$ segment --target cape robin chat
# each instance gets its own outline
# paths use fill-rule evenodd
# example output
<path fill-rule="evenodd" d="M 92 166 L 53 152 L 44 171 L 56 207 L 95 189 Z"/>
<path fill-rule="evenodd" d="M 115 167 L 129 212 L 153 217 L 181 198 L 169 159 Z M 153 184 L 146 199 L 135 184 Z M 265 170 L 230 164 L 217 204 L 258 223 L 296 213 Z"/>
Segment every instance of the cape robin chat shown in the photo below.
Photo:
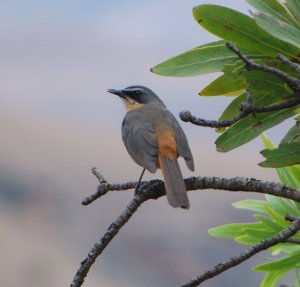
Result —
<path fill-rule="evenodd" d="M 182 174 L 177 159 L 179 156 L 183 157 L 189 169 L 193 171 L 194 167 L 193 157 L 189 147 L 187 139 L 182 129 L 176 119 L 166 107 L 162 100 L 151 90 L 143 86 L 130 86 L 121 90 L 109 89 L 108 92 L 118 95 L 124 102 L 127 112 L 122 124 L 122 137 L 127 150 L 131 157 L 136 163 L 144 168 L 142 176 L 146 168 L 149 172 L 154 173 L 159 168 L 161 168 L 164 179 L 165 188 L 168 201 L 171 206 L 188 209 L 190 206 Z"/>

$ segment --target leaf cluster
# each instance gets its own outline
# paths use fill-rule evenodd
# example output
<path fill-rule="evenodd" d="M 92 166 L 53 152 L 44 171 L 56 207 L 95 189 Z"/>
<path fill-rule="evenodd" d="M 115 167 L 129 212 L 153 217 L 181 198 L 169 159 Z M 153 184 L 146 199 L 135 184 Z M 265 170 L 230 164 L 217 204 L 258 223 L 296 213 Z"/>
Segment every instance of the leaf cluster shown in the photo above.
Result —
<path fill-rule="evenodd" d="M 258 165 L 262 167 L 274 167 L 282 183 L 300 190 L 300 108 L 298 104 L 291 107 L 248 115 L 241 117 L 241 106 L 248 102 L 249 91 L 251 91 L 251 105 L 256 107 L 277 105 L 295 97 L 300 97 L 299 89 L 295 89 L 275 73 L 269 73 L 271 69 L 250 69 L 243 57 L 249 59 L 256 64 L 270 67 L 283 72 L 290 77 L 295 79 L 299 78 L 300 70 L 299 66 L 300 60 L 300 0 L 245 0 L 258 11 L 249 16 L 225 7 L 214 5 L 201 5 L 194 8 L 193 13 L 194 18 L 200 26 L 217 36 L 220 40 L 197 47 L 169 59 L 157 65 L 151 69 L 155 74 L 177 77 L 197 76 L 209 73 L 221 72 L 222 74 L 198 93 L 202 96 L 207 97 L 223 96 L 230 97 L 231 101 L 220 116 L 218 121 L 226 121 L 237 118 L 228 128 L 216 129 L 220 134 L 215 143 L 218 151 L 227 152 L 247 143 L 261 135 L 265 149 L 261 153 L 265 160 Z M 286 216 L 300 217 L 300 204 L 290 200 L 283 199 L 267 195 L 265 201 L 249 199 L 240 201 L 233 204 L 235 208 L 253 211 L 255 221 L 250 223 L 235 223 L 221 226 L 208 230 L 211 236 L 231 238 L 240 244 L 256 244 L 277 234 L 289 226 L 289 222 L 285 220 Z M 272 255 L 282 255 L 278 258 L 270 260 L 254 267 L 255 271 L 266 273 L 260 287 L 273 287 L 289 272 L 296 271 L 295 286 L 300 286 L 299 274 L 300 270 L 300 234 L 297 234 L 288 241 L 276 245 L 270 249 Z M 294 125 L 286 132 L 278 147 L 277 147 L 262 133 L 293 116 L 295 120 Z M 232 49 L 228 49 L 228 42 L 232 43 L 239 53 L 233 53 Z"/>
<path fill-rule="evenodd" d="M 283 219 L 288 216 L 300 217 L 300 204 L 293 201 L 276 197 L 270 195 L 266 195 L 266 201 L 260 200 L 247 199 L 234 203 L 233 206 L 238 209 L 251 210 L 256 221 L 249 223 L 237 223 L 220 226 L 209 230 L 209 234 L 216 237 L 222 237 L 231 238 L 240 244 L 255 244 L 276 234 L 286 228 L 290 224 Z M 261 287 L 272 287 L 287 274 L 293 270 L 295 273 L 295 286 L 300 286 L 299 276 L 300 268 L 300 234 L 296 234 L 290 241 L 279 244 L 270 249 L 272 255 L 285 254 L 279 258 L 256 266 L 252 270 L 260 272 L 267 272 L 261 284 Z M 277 162 L 285 162 L 289 156 L 288 153 L 284 154 L 285 145 L 289 143 L 293 144 L 299 142 L 299 136 L 298 132 L 299 126 L 299 122 L 292 128 L 291 128 L 281 142 L 277 150 L 272 142 L 262 133 L 262 138 L 265 149 L 262 154 L 270 153 L 270 157 L 260 165 L 268 165 L 273 158 L 279 157 Z M 283 184 L 300 189 L 300 164 L 286 167 L 280 167 L 276 169 L 278 176 Z M 298 153 L 292 156 L 297 157 Z M 283 164 L 278 166 L 285 166 Z"/>
<path fill-rule="evenodd" d="M 256 221 L 249 223 L 237 223 L 229 224 L 210 229 L 209 234 L 216 237 L 230 238 L 241 244 L 255 244 L 263 240 L 273 236 L 286 228 L 290 223 L 283 219 L 288 216 L 300 217 L 300 204 L 291 200 L 284 199 L 269 195 L 266 195 L 266 200 L 256 200 L 250 199 L 242 200 L 233 204 L 234 208 L 252 211 Z M 295 271 L 295 286 L 300 286 L 299 282 L 300 262 L 300 234 L 296 234 L 290 241 L 279 244 L 270 249 L 272 255 L 285 254 L 278 259 L 268 261 L 270 262 L 259 264 L 253 268 L 254 271 L 263 272 L 267 272 L 261 284 L 261 287 L 270 287 L 275 286 L 278 281 L 285 275 L 291 271 Z M 276 171 L 282 183 L 300 189 L 300 165 L 277 168 Z M 274 143 L 264 135 L 262 135 L 264 146 L 270 150 L 274 150 Z"/>
<path fill-rule="evenodd" d="M 271 66 L 284 72 L 293 77 L 298 77 L 288 64 L 276 59 L 277 54 L 282 54 L 297 65 L 300 60 L 300 5 L 298 0 L 286 0 L 285 4 L 277 0 L 246 0 L 259 12 L 253 13 L 251 17 L 234 10 L 225 7 L 214 5 L 201 5 L 193 8 L 193 16 L 200 25 L 214 35 L 218 36 L 221 40 L 196 47 L 157 65 L 151 69 L 155 73 L 160 75 L 180 77 L 195 76 L 222 71 L 222 75 L 201 90 L 199 94 L 206 97 L 222 96 L 233 97 L 231 102 L 220 116 L 219 120 L 229 120 L 237 116 L 240 112 L 240 105 L 246 101 L 246 89 L 251 89 L 252 105 L 271 105 L 281 103 L 292 97 L 299 97 L 285 82 L 274 75 L 261 71 L 248 70 L 242 60 L 226 47 L 226 42 L 231 42 L 240 50 L 242 54 L 260 64 Z M 216 147 L 218 151 L 226 152 L 245 144 L 257 137 L 263 132 L 294 116 L 298 115 L 300 111 L 299 105 L 281 110 L 249 115 L 226 129 L 216 130 L 222 134 L 216 139 Z M 291 136 L 288 141 L 283 141 L 277 149 L 271 151 L 265 150 L 261 153 L 266 159 L 260 166 L 267 167 L 275 167 L 288 166 L 300 163 L 300 144 L 297 138 L 300 137 L 299 129 L 296 124 L 287 134 L 293 133 L 294 140 Z"/>

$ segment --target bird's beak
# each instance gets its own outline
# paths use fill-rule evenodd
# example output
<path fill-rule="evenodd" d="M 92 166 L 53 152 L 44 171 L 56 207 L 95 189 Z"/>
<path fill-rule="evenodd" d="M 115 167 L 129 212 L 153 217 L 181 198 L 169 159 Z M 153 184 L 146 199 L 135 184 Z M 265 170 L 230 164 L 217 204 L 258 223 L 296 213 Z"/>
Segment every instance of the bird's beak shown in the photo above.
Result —
<path fill-rule="evenodd" d="M 125 98 L 126 96 L 123 90 L 110 89 L 106 90 L 110 93 L 117 95 L 122 98 Z"/>

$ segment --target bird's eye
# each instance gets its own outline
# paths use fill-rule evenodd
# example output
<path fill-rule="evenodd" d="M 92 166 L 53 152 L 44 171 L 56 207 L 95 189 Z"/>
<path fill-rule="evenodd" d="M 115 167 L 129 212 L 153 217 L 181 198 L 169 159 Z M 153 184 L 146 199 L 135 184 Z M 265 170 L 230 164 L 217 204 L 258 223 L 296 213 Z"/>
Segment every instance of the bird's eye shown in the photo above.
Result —
<path fill-rule="evenodd" d="M 124 92 L 128 95 L 127 96 L 132 98 L 135 99 L 140 98 L 140 97 L 142 93 L 142 91 L 140 89 L 136 88 L 126 88 L 125 90 L 124 88 Z"/>

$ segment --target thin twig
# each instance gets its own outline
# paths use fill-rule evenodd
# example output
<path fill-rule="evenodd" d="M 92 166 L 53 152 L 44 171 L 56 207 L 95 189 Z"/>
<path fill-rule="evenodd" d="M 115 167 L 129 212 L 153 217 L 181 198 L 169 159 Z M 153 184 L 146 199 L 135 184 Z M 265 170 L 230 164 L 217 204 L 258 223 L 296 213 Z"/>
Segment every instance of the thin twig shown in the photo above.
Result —
<path fill-rule="evenodd" d="M 141 197 L 137 196 L 130 202 L 125 210 L 110 226 L 107 231 L 101 239 L 100 242 L 96 243 L 89 253 L 87 257 L 81 263 L 80 267 L 76 273 L 72 283 L 70 286 L 73 287 L 78 287 L 82 285 L 91 267 L 95 261 L 98 256 L 102 253 L 105 248 L 116 235 L 118 232 L 126 223 L 142 203 L 146 199 Z"/>
<path fill-rule="evenodd" d="M 300 97 L 292 97 L 286 100 L 275 104 L 267 105 L 262 105 L 258 106 L 251 104 L 251 97 L 250 90 L 247 88 L 246 93 L 248 100 L 245 102 L 240 104 L 239 109 L 240 107 L 240 113 L 236 116 L 231 119 L 227 120 L 208 120 L 200 118 L 195 117 L 188 111 L 182 111 L 180 114 L 180 118 L 185 122 L 190 122 L 195 125 L 206 127 L 217 128 L 222 128 L 231 126 L 239 121 L 244 118 L 251 114 L 269 112 L 281 110 L 289 108 L 294 107 L 300 104 Z"/>
<path fill-rule="evenodd" d="M 297 64 L 293 62 L 283 55 L 281 54 L 280 53 L 277 57 L 277 59 L 278 59 L 284 63 L 290 66 L 290 68 L 298 74 L 300 75 L 300 66 Z"/>
<path fill-rule="evenodd" d="M 181 286 L 184 287 L 194 287 L 199 285 L 203 282 L 218 275 L 231 268 L 245 261 L 261 251 L 265 250 L 279 243 L 284 242 L 291 237 L 296 234 L 300 227 L 300 219 L 298 218 L 292 222 L 290 226 L 277 234 L 276 235 L 262 241 L 257 244 L 253 245 L 248 249 L 237 256 L 235 256 L 224 262 L 220 263 L 202 274 L 194 278 L 189 282 Z"/>
<path fill-rule="evenodd" d="M 280 70 L 273 67 L 264 65 L 258 64 L 244 55 L 231 43 L 226 43 L 227 47 L 237 55 L 244 63 L 247 70 L 255 70 L 267 72 L 277 76 L 281 79 L 293 90 L 293 94 L 284 101 L 277 103 L 269 105 L 262 105 L 260 106 L 252 104 L 252 99 L 251 94 L 249 89 L 246 90 L 246 101 L 240 104 L 239 108 L 241 112 L 236 116 L 227 120 L 207 120 L 202 118 L 198 118 L 194 116 L 188 111 L 183 111 L 179 114 L 182 121 L 191 123 L 199 126 L 215 128 L 222 128 L 229 127 L 251 114 L 255 115 L 256 113 L 260 113 L 276 111 L 294 107 L 300 104 L 300 79 L 293 77 L 286 73 Z M 284 63 L 290 66 L 291 69 L 300 75 L 300 66 L 290 60 L 282 55 L 278 55 L 277 58 Z"/>
<path fill-rule="evenodd" d="M 300 80 L 296 78 L 289 75 L 289 74 L 285 73 L 280 70 L 273 67 L 259 64 L 255 63 L 255 62 L 244 55 L 231 43 L 226 43 L 227 48 L 234 52 L 245 64 L 246 69 L 249 70 L 257 70 L 267 72 L 275 75 L 283 80 L 293 91 L 298 92 L 300 91 Z"/>
<path fill-rule="evenodd" d="M 101 184 L 107 183 L 107 182 L 103 175 L 101 174 L 99 169 L 95 167 L 93 167 L 92 170 L 92 174 L 94 174 L 99 181 L 100 185 Z"/>
<path fill-rule="evenodd" d="M 296 244 L 300 245 L 300 239 L 291 238 L 287 240 L 284 242 Z"/>
<path fill-rule="evenodd" d="M 138 194 L 134 196 L 134 197 L 123 212 L 118 217 L 109 227 L 104 235 L 99 242 L 95 244 L 88 254 L 86 258 L 82 261 L 80 267 L 76 273 L 70 287 L 77 287 L 82 286 L 83 282 L 89 271 L 91 267 L 97 258 L 103 251 L 117 234 L 122 227 L 126 224 L 131 217 L 137 210 L 141 204 L 149 198 L 153 193 L 155 198 L 156 188 L 157 181 L 153 181 L 146 184 L 142 184 Z"/>
<path fill-rule="evenodd" d="M 99 181 L 100 184 L 98 185 L 97 192 L 86 198 L 82 201 L 82 205 L 86 205 L 90 204 L 94 201 L 107 193 L 107 192 L 112 191 L 119 191 L 131 189 L 136 187 L 138 183 L 136 182 L 129 182 L 122 184 L 111 184 L 106 181 L 104 177 L 100 172 L 98 168 L 93 167 L 92 169 L 92 173 L 96 176 Z M 143 183 L 145 182 L 141 182 L 141 186 Z"/>
<path fill-rule="evenodd" d="M 295 221 L 298 217 L 297 217 L 290 215 L 286 215 L 285 218 L 286 221 L 290 221 L 291 222 Z"/>

